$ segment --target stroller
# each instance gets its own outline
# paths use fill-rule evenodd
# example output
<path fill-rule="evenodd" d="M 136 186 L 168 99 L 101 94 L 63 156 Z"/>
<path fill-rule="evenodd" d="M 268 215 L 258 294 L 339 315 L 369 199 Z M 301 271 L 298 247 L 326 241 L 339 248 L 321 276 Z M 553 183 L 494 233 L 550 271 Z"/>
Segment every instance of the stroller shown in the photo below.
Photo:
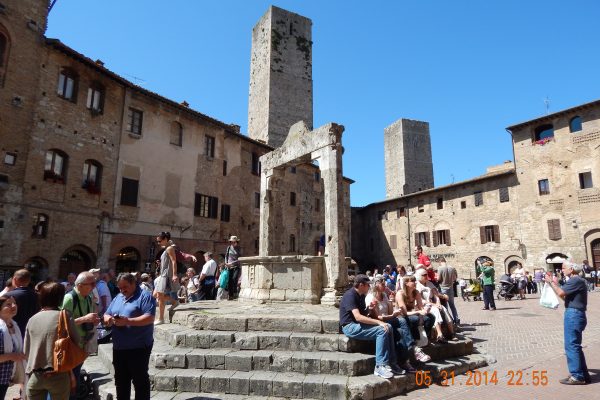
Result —
<path fill-rule="evenodd" d="M 499 289 L 497 296 L 497 299 L 504 298 L 504 300 L 511 300 L 513 296 L 518 295 L 518 288 L 516 282 L 507 274 L 501 275 Z"/>
<path fill-rule="evenodd" d="M 478 300 L 482 300 L 481 294 L 482 292 L 482 287 L 480 282 L 479 279 L 475 279 L 477 280 L 472 280 L 465 290 L 462 291 L 462 295 L 463 301 L 470 301 L 470 297 L 472 297 L 474 301 Z"/>

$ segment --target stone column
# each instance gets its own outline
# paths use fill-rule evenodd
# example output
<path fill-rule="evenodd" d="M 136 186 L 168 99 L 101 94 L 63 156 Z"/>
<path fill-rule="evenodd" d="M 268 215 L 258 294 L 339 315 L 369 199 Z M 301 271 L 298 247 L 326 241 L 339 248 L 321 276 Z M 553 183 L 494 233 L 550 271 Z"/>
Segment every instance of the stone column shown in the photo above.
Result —
<path fill-rule="evenodd" d="M 273 209 L 275 201 L 275 193 L 277 190 L 277 181 L 283 177 L 283 170 L 278 168 L 263 169 L 261 176 L 260 209 L 260 221 L 259 256 L 275 255 L 273 232 L 275 228 L 273 225 L 273 218 L 275 210 Z"/>
<path fill-rule="evenodd" d="M 344 194 L 342 168 L 342 147 L 340 142 L 322 148 L 312 154 L 313 158 L 318 158 L 324 185 L 324 200 L 326 244 L 325 249 L 326 280 L 324 284 L 323 295 L 321 299 L 321 304 L 335 304 L 336 296 L 340 296 L 347 284 L 347 266 L 345 261 L 344 222 L 343 216 Z"/>

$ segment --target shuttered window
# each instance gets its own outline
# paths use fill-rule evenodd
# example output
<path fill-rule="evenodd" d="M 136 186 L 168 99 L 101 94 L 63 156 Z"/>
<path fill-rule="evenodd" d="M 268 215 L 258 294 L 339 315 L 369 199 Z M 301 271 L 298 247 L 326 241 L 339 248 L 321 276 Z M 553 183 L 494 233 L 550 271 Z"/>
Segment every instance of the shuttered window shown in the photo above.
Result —
<path fill-rule="evenodd" d="M 500 203 L 509 202 L 509 192 L 508 187 L 504 187 L 499 189 L 499 199 Z"/>
<path fill-rule="evenodd" d="M 433 232 L 433 246 L 435 247 L 439 245 L 451 245 L 450 236 L 450 230 L 438 230 Z"/>
<path fill-rule="evenodd" d="M 194 215 L 197 216 L 216 219 L 218 214 L 218 198 L 197 193 L 195 194 Z"/>
<path fill-rule="evenodd" d="M 418 245 L 423 246 L 430 247 L 431 245 L 429 232 L 418 232 L 416 233 L 415 234 L 415 245 L 418 246 Z"/>
<path fill-rule="evenodd" d="M 131 179 L 123 177 L 122 180 L 121 194 L 121 198 L 120 205 L 131 206 L 136 207 L 137 203 L 139 184 L 138 180 Z"/>
<path fill-rule="evenodd" d="M 560 219 L 552 219 L 547 221 L 548 225 L 549 239 L 552 240 L 560 240 L 562 236 L 561 235 Z"/>
<path fill-rule="evenodd" d="M 480 239 L 482 244 L 490 242 L 500 243 L 500 239 L 499 226 L 497 225 L 492 225 L 488 226 L 480 226 Z"/>
<path fill-rule="evenodd" d="M 474 192 L 474 203 L 476 207 L 482 205 L 483 205 L 483 196 L 481 191 L 477 192 Z"/>
<path fill-rule="evenodd" d="M 390 235 L 390 248 L 392 249 L 396 249 L 397 247 L 397 236 L 395 235 Z"/>

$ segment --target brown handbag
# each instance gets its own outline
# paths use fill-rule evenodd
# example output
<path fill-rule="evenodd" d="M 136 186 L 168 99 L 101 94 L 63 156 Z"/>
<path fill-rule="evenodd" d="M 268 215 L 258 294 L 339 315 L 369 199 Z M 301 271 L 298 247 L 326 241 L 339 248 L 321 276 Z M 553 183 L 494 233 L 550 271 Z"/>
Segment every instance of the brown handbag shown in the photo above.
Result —
<path fill-rule="evenodd" d="M 73 340 L 69 331 L 68 316 L 66 310 L 59 311 L 60 312 L 57 330 L 57 339 L 54 344 L 53 359 L 53 366 L 54 372 L 69 372 L 75 367 L 83 363 L 83 362 L 87 357 L 87 353 Z"/>

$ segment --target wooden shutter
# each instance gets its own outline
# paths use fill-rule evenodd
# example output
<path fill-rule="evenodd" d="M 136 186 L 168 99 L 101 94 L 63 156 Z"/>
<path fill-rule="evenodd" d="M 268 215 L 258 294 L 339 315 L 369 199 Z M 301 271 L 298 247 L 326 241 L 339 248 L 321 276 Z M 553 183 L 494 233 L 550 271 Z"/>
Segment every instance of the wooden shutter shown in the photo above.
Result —
<path fill-rule="evenodd" d="M 425 233 L 425 239 L 426 243 L 424 244 L 428 247 L 431 247 L 430 234 L 430 232 L 428 231 L 426 232 Z"/>
<path fill-rule="evenodd" d="M 419 240 L 419 233 L 415 233 L 414 236 L 415 242 L 415 246 L 419 246 L 420 245 Z"/>
<path fill-rule="evenodd" d="M 494 237 L 494 241 L 497 243 L 500 243 L 500 240 L 499 227 L 498 225 L 494 225 L 493 228 Z"/>
<path fill-rule="evenodd" d="M 432 233 L 433 235 L 433 246 L 436 247 L 437 247 L 439 243 L 438 242 L 438 235 L 437 231 L 433 231 Z"/>
<path fill-rule="evenodd" d="M 449 229 L 445 231 L 446 241 L 446 243 L 449 247 L 451 244 L 450 231 Z"/>
<path fill-rule="evenodd" d="M 485 226 L 480 226 L 480 240 L 482 244 L 485 244 L 486 242 L 486 237 Z"/>
<path fill-rule="evenodd" d="M 552 219 L 547 221 L 548 225 L 549 237 L 550 240 L 557 240 L 561 239 L 562 235 L 561 237 L 560 220 L 558 219 Z"/>
<path fill-rule="evenodd" d="M 499 189 L 499 199 L 500 203 L 507 202 L 509 201 L 509 191 L 508 187 L 504 187 Z"/>

